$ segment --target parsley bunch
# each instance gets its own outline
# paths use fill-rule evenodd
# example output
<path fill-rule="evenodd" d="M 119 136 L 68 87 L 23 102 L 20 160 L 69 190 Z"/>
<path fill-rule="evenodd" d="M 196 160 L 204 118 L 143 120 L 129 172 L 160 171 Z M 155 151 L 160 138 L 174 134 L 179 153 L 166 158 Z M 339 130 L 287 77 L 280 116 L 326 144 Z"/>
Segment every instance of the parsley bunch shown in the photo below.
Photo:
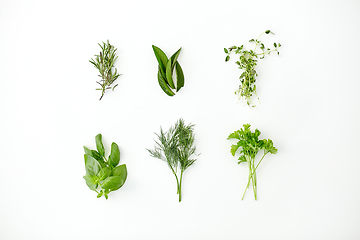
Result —
<path fill-rule="evenodd" d="M 271 52 L 275 52 L 279 55 L 278 49 L 282 45 L 279 43 L 274 43 L 274 49 L 266 48 L 264 44 L 259 40 L 261 36 L 265 33 L 266 34 L 275 34 L 269 30 L 264 31 L 257 39 L 251 39 L 249 42 L 255 43 L 255 46 L 253 50 L 245 50 L 243 44 L 239 47 L 235 46 L 228 48 L 224 48 L 224 51 L 227 55 L 225 59 L 226 62 L 230 60 L 230 54 L 233 52 L 240 55 L 239 60 L 235 62 L 241 70 L 242 68 L 243 72 L 239 78 L 241 83 L 238 90 L 234 92 L 239 96 L 239 99 L 242 98 L 246 100 L 248 106 L 253 107 L 257 106 L 252 103 L 250 98 L 254 94 L 258 97 L 256 91 L 256 85 L 255 85 L 257 73 L 255 69 L 257 65 L 257 58 L 263 59 L 266 55 L 270 55 Z M 257 52 L 259 46 L 261 52 Z"/>
<path fill-rule="evenodd" d="M 117 73 L 117 69 L 113 66 L 118 57 L 117 58 L 116 53 L 117 49 L 114 46 L 110 44 L 108 39 L 107 43 L 103 43 L 103 45 L 97 44 L 101 47 L 101 51 L 99 55 L 95 55 L 95 60 L 93 59 L 89 60 L 98 70 L 100 74 L 101 80 L 96 82 L 102 87 L 95 90 L 101 90 L 102 94 L 99 100 L 101 100 L 106 90 L 110 89 L 114 90 L 114 89 L 118 84 L 112 87 L 111 86 L 116 79 L 121 75 Z M 114 72 L 113 70 L 114 67 Z"/>
<path fill-rule="evenodd" d="M 166 133 L 160 127 L 160 134 L 156 134 L 158 141 L 155 141 L 155 146 L 153 150 L 147 149 L 151 156 L 159 159 L 165 161 L 171 170 L 175 177 L 177 182 L 177 194 L 179 194 L 179 203 L 181 200 L 181 193 L 183 173 L 186 169 L 192 165 L 196 160 L 191 158 L 194 153 L 195 155 L 196 148 L 194 145 L 194 141 L 193 124 L 186 125 L 183 119 L 179 119 Z"/>
<path fill-rule="evenodd" d="M 236 139 L 238 140 L 237 144 L 233 144 L 231 147 L 231 153 L 234 157 L 239 148 L 240 150 L 240 156 L 238 159 L 238 164 L 243 163 L 247 163 L 249 168 L 249 173 L 248 182 L 242 198 L 243 201 L 246 192 L 252 183 L 255 200 L 257 200 L 257 187 L 256 170 L 263 159 L 268 153 L 273 154 L 277 154 L 277 149 L 273 145 L 272 139 L 267 139 L 259 140 L 259 135 L 262 133 L 256 128 L 255 132 L 251 132 L 250 128 L 251 124 L 244 124 L 242 128 L 229 135 L 227 139 Z M 263 155 L 259 162 L 255 166 L 255 158 L 260 150 L 263 150 Z"/>
<path fill-rule="evenodd" d="M 86 175 L 83 177 L 85 180 L 88 187 L 92 190 L 98 193 L 97 197 L 99 198 L 103 195 L 107 200 L 109 192 L 115 191 L 122 187 L 126 180 L 127 176 L 127 169 L 125 164 L 120 165 L 118 166 L 120 159 L 120 153 L 119 148 L 117 144 L 113 142 L 111 145 L 111 152 L 108 158 L 105 157 L 105 150 L 102 141 L 102 135 L 98 134 L 95 138 L 97 150 L 91 150 L 84 146 L 85 155 L 84 155 Z M 97 189 L 100 188 L 100 191 Z"/>

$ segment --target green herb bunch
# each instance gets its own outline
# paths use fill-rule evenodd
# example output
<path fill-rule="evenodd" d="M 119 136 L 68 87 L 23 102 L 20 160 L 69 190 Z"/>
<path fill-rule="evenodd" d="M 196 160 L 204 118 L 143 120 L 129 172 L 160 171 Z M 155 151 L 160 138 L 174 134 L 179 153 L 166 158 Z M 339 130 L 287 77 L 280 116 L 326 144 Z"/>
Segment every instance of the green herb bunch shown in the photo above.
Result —
<path fill-rule="evenodd" d="M 89 60 L 99 71 L 101 79 L 101 80 L 96 82 L 102 87 L 95 90 L 101 90 L 102 94 L 99 100 L 101 100 L 106 90 L 110 89 L 114 90 L 114 88 L 119 84 L 117 84 L 112 87 L 111 86 L 114 82 L 114 81 L 121 75 L 117 73 L 117 69 L 114 66 L 114 64 L 117 59 L 116 53 L 117 49 L 109 43 L 108 39 L 106 44 L 103 41 L 103 45 L 97 44 L 101 47 L 101 51 L 99 55 L 95 55 L 95 60 L 93 59 Z M 113 70 L 114 67 L 114 72 Z"/>
<path fill-rule="evenodd" d="M 248 182 L 242 198 L 243 201 L 246 192 L 252 183 L 255 200 L 257 200 L 257 187 L 256 170 L 263 159 L 268 153 L 275 154 L 277 153 L 277 149 L 273 145 L 272 139 L 266 139 L 260 140 L 258 139 L 261 132 L 257 129 L 252 133 L 250 129 L 250 124 L 244 124 L 242 128 L 229 135 L 228 139 L 236 139 L 238 140 L 237 144 L 233 144 L 231 147 L 231 153 L 234 157 L 239 148 L 240 150 L 240 156 L 238 159 L 238 164 L 243 163 L 247 163 L 249 168 L 249 173 Z M 263 150 L 263 155 L 259 162 L 255 166 L 255 158 L 260 150 Z"/>
<path fill-rule="evenodd" d="M 84 146 L 85 155 L 84 155 L 86 175 L 83 177 L 85 180 L 88 187 L 92 190 L 98 193 L 97 197 L 99 198 L 103 195 L 107 200 L 109 192 L 115 191 L 122 187 L 126 180 L 127 176 L 127 169 L 125 164 L 120 165 L 118 166 L 120 159 L 120 153 L 118 145 L 114 141 L 111 145 L 111 152 L 108 158 L 105 157 L 105 150 L 102 141 L 102 135 L 98 134 L 95 138 L 97 150 L 91 150 Z M 101 189 L 100 191 L 97 189 Z"/>
<path fill-rule="evenodd" d="M 184 85 L 184 76 L 183 71 L 180 65 L 177 60 L 181 50 L 181 48 L 176 52 L 172 55 L 170 59 L 168 59 L 165 53 L 159 48 L 153 45 L 152 47 L 159 65 L 158 70 L 158 82 L 160 86 L 165 93 L 170 96 L 174 96 L 175 94 L 172 90 L 176 90 L 177 93 Z M 176 76 L 176 79 L 173 77 Z"/>
<path fill-rule="evenodd" d="M 239 59 L 236 63 L 240 69 L 244 70 L 243 71 L 239 78 L 241 83 L 238 90 L 234 92 L 239 96 L 239 100 L 242 98 L 246 100 L 248 106 L 253 107 L 257 106 L 251 102 L 251 95 L 255 94 L 259 101 L 259 98 L 256 92 L 256 85 L 255 85 L 257 73 L 255 69 L 257 65 L 258 57 L 261 59 L 265 58 L 266 55 L 270 55 L 271 52 L 277 52 L 278 56 L 279 54 L 278 48 L 282 45 L 279 43 L 274 43 L 274 49 L 266 48 L 265 45 L 258 39 L 264 34 L 275 34 L 269 30 L 264 31 L 257 39 L 251 39 L 249 42 L 255 43 L 255 46 L 253 50 L 245 50 L 243 44 L 239 47 L 235 46 L 228 48 L 224 48 L 224 51 L 227 55 L 225 59 L 226 62 L 230 60 L 230 54 L 234 52 L 236 54 L 240 54 Z M 259 47 L 262 52 L 257 52 Z"/>
<path fill-rule="evenodd" d="M 182 180 L 184 171 L 194 163 L 196 159 L 191 158 L 194 153 L 195 155 L 196 148 L 194 145 L 194 141 L 193 124 L 186 125 L 181 117 L 166 133 L 160 127 L 160 134 L 156 134 L 158 141 L 155 140 L 155 146 L 153 150 L 147 149 L 152 157 L 157 158 L 166 162 L 174 175 L 176 179 L 177 183 L 177 194 L 179 194 L 179 203 L 182 197 L 181 198 Z"/>

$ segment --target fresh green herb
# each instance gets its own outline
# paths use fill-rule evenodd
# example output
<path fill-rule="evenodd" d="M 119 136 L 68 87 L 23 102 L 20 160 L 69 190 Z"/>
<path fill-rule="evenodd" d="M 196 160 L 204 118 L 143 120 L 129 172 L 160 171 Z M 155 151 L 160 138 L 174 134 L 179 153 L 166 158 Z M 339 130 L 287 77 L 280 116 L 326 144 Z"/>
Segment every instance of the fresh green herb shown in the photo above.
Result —
<path fill-rule="evenodd" d="M 86 175 L 83 177 L 85 180 L 88 187 L 92 190 L 98 193 L 97 197 L 99 198 L 103 195 L 107 200 L 109 192 L 115 191 L 122 187 L 126 180 L 127 176 L 127 169 L 125 164 L 120 165 L 118 166 L 120 159 L 120 153 L 118 145 L 114 141 L 111 145 L 111 152 L 108 158 L 105 157 L 105 150 L 102 141 L 102 135 L 98 134 L 95 138 L 97 150 L 91 150 L 84 146 L 85 155 L 84 155 Z M 102 190 L 98 191 L 99 187 Z"/>
<path fill-rule="evenodd" d="M 180 65 L 177 60 L 181 50 L 181 48 L 176 52 L 172 55 L 170 59 L 168 59 L 165 53 L 159 48 L 153 45 L 152 47 L 159 65 L 158 70 L 158 81 L 160 86 L 165 93 L 170 96 L 174 96 L 176 94 L 170 89 L 174 89 L 177 93 L 184 85 L 184 76 L 183 71 Z M 173 79 L 175 75 L 176 79 Z"/>
<path fill-rule="evenodd" d="M 248 164 L 249 169 L 249 173 L 248 182 L 246 188 L 242 197 L 242 201 L 243 200 L 247 189 L 250 187 L 250 182 L 252 184 L 255 200 L 257 200 L 257 187 L 256 170 L 263 159 L 268 153 L 275 154 L 277 153 L 277 149 L 273 145 L 272 139 L 267 139 L 259 140 L 258 138 L 261 133 L 257 128 L 255 132 L 251 132 L 250 128 L 250 124 L 244 124 L 242 128 L 229 135 L 228 139 L 238 139 L 239 141 L 235 144 L 231 146 L 231 153 L 233 157 L 240 147 L 240 155 L 238 163 L 239 164 L 244 162 Z M 255 158 L 260 150 L 264 151 L 263 155 L 259 162 L 255 166 Z"/>
<path fill-rule="evenodd" d="M 184 120 L 180 118 L 166 133 L 160 127 L 160 134 L 156 134 L 158 141 L 155 140 L 155 145 L 154 150 L 147 149 L 152 157 L 157 158 L 166 162 L 170 168 L 176 179 L 177 183 L 177 194 L 179 194 L 179 203 L 181 200 L 181 192 L 182 184 L 183 172 L 197 160 L 190 157 L 195 153 L 196 149 L 194 145 L 194 141 L 193 124 L 185 125 Z"/>
<path fill-rule="evenodd" d="M 244 50 L 244 45 L 239 46 L 241 47 L 233 46 L 229 48 L 224 48 L 224 51 L 227 55 L 225 59 L 226 62 L 230 60 L 230 54 L 233 52 L 240 55 L 239 59 L 236 63 L 240 69 L 244 70 L 239 78 L 241 83 L 238 90 L 234 92 L 239 96 L 239 100 L 242 98 L 246 100 L 248 106 L 252 107 L 256 107 L 256 105 L 252 103 L 250 98 L 254 94 L 259 98 L 256 92 L 256 87 L 255 82 L 258 75 L 255 69 L 257 62 L 257 58 L 263 59 L 266 55 L 270 55 L 271 52 L 275 52 L 279 55 L 278 49 L 281 47 L 281 43 L 274 43 L 274 49 L 266 48 L 265 45 L 258 39 L 264 34 L 270 34 L 268 33 L 275 34 L 269 30 L 265 30 L 257 39 L 251 39 L 249 42 L 255 43 L 255 47 L 254 50 Z M 257 52 L 259 46 L 261 52 Z"/>
<path fill-rule="evenodd" d="M 93 59 L 89 60 L 99 71 L 101 79 L 101 80 L 96 82 L 102 87 L 95 90 L 101 90 L 102 94 L 99 100 L 101 100 L 106 90 L 110 89 L 114 90 L 114 89 L 118 84 L 112 87 L 111 86 L 116 79 L 121 75 L 117 73 L 117 69 L 114 66 L 114 64 L 117 59 L 116 53 L 115 53 L 117 49 L 113 47 L 115 46 L 110 45 L 109 41 L 108 39 L 106 45 L 103 41 L 103 45 L 98 44 L 101 48 L 101 50 L 100 55 L 95 55 L 95 60 Z M 113 72 L 113 68 L 115 69 Z"/>

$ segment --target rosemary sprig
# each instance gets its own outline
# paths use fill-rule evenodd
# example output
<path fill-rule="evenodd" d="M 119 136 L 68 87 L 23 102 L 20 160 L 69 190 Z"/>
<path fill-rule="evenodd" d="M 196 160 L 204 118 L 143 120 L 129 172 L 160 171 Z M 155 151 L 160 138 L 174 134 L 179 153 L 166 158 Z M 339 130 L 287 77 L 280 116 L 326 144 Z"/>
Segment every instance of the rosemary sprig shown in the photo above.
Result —
<path fill-rule="evenodd" d="M 166 162 L 174 175 L 176 179 L 177 183 L 177 194 L 179 194 L 179 203 L 181 199 L 182 180 L 184 171 L 193 164 L 197 160 L 190 157 L 195 154 L 196 148 L 194 145 L 194 141 L 193 124 L 185 125 L 184 120 L 180 118 L 166 133 L 160 127 L 160 134 L 156 134 L 158 141 L 155 140 L 155 146 L 153 150 L 147 149 L 152 157 L 157 158 Z"/>
<path fill-rule="evenodd" d="M 102 42 L 104 43 L 102 45 L 98 44 L 101 48 L 101 51 L 99 55 L 95 55 L 95 60 L 93 59 L 89 60 L 99 71 L 101 79 L 101 80 L 96 82 L 102 87 L 95 90 L 101 90 L 102 94 L 99 100 L 101 100 L 106 90 L 110 89 L 114 90 L 114 89 L 118 84 L 114 85 L 116 86 L 111 87 L 111 84 L 121 75 L 117 73 L 117 69 L 113 66 L 117 58 L 116 53 L 115 53 L 117 49 L 112 45 L 111 45 L 107 39 L 107 43 Z M 113 68 L 115 69 L 113 72 Z"/>
<path fill-rule="evenodd" d="M 271 52 L 275 52 L 279 55 L 278 49 L 282 45 L 279 43 L 274 43 L 274 49 L 266 48 L 264 44 L 259 40 L 262 35 L 270 33 L 274 35 L 274 33 L 269 30 L 265 30 L 257 39 L 250 39 L 249 42 L 254 42 L 255 46 L 253 50 L 244 50 L 244 45 L 239 46 L 241 47 L 233 46 L 229 48 L 224 48 L 224 51 L 227 55 L 225 59 L 226 62 L 230 60 L 230 54 L 233 52 L 240 55 L 239 59 L 236 63 L 240 69 L 244 70 L 239 78 L 241 83 L 238 90 L 234 92 L 240 97 L 245 99 L 249 107 L 256 107 L 256 105 L 252 103 L 250 98 L 254 94 L 259 98 L 257 95 L 255 82 L 258 75 L 255 69 L 257 65 L 257 58 L 263 59 L 266 55 L 270 55 Z M 257 52 L 259 46 L 262 52 Z"/>

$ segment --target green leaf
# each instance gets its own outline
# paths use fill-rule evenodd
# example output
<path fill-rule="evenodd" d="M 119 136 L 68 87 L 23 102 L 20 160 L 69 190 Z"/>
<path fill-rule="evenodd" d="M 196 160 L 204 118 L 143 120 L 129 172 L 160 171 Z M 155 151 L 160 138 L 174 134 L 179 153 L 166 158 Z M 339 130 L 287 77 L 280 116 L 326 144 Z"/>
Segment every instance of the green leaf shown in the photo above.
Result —
<path fill-rule="evenodd" d="M 169 87 L 162 75 L 160 71 L 158 71 L 158 82 L 160 86 L 165 93 L 170 96 L 174 96 L 175 94 Z"/>
<path fill-rule="evenodd" d="M 102 188 L 106 190 L 109 190 L 114 191 L 119 189 L 123 185 L 125 181 L 119 176 L 109 176 L 109 177 L 105 179 L 101 185 Z"/>
<path fill-rule="evenodd" d="M 277 46 L 277 44 L 275 42 L 274 45 L 275 49 Z"/>
<path fill-rule="evenodd" d="M 98 185 L 97 182 L 98 178 L 95 176 L 90 175 L 86 175 L 82 177 L 85 179 L 87 185 L 91 190 L 96 191 Z"/>
<path fill-rule="evenodd" d="M 225 48 L 224 47 L 224 51 L 227 55 L 229 53 L 227 49 Z"/>
<path fill-rule="evenodd" d="M 171 59 L 171 64 L 172 62 L 171 68 L 174 69 L 175 65 L 176 62 L 182 48 L 179 49 L 179 50 L 172 55 L 170 59 Z"/>
<path fill-rule="evenodd" d="M 111 146 L 111 153 L 109 157 L 108 164 L 109 162 L 109 166 L 114 167 L 116 167 L 118 164 L 120 160 L 120 151 L 118 146 L 114 141 Z"/>
<path fill-rule="evenodd" d="M 107 166 L 105 162 L 103 157 L 100 154 L 100 153 L 95 150 L 90 150 L 90 154 L 88 155 L 90 155 L 94 158 L 100 163 L 101 167 L 105 167 Z"/>
<path fill-rule="evenodd" d="M 231 148 L 231 153 L 234 157 L 236 152 L 240 146 L 238 145 L 232 145 Z"/>
<path fill-rule="evenodd" d="M 177 93 L 184 85 L 184 76 L 183 71 L 179 63 L 177 62 L 176 61 L 175 67 L 177 79 Z"/>
<path fill-rule="evenodd" d="M 230 56 L 228 56 L 230 55 L 226 56 L 225 61 L 226 62 L 230 60 Z"/>
<path fill-rule="evenodd" d="M 239 131 L 235 131 L 235 132 L 230 134 L 227 139 L 239 139 L 240 141 L 240 135 Z"/>
<path fill-rule="evenodd" d="M 104 167 L 106 168 L 102 168 L 97 175 L 100 181 L 102 181 L 106 179 L 111 173 L 111 171 L 109 167 Z"/>
<path fill-rule="evenodd" d="M 164 74 L 165 75 L 167 63 L 168 63 L 168 59 L 165 53 L 159 48 L 153 45 L 152 46 L 153 50 L 160 67 L 161 70 Z"/>
<path fill-rule="evenodd" d="M 96 143 L 96 147 L 100 155 L 104 157 L 105 155 L 105 151 L 102 141 L 102 136 L 103 135 L 100 134 L 96 135 L 95 139 Z"/>
<path fill-rule="evenodd" d="M 269 30 L 266 30 L 265 33 L 268 34 L 272 31 Z"/>
<path fill-rule="evenodd" d="M 98 193 L 97 198 L 99 198 L 103 195 L 103 191 L 102 190 Z"/>
<path fill-rule="evenodd" d="M 101 167 L 98 161 L 90 155 L 86 154 L 84 154 L 85 166 L 86 174 L 89 175 L 97 175 L 101 168 Z"/>
<path fill-rule="evenodd" d="M 123 165 L 118 166 L 112 170 L 111 175 L 112 176 L 117 176 L 121 177 L 124 181 L 124 183 L 127 177 L 127 169 L 125 164 L 121 164 Z"/>
<path fill-rule="evenodd" d="M 166 68 L 166 78 L 167 82 L 172 89 L 176 89 L 175 88 L 172 76 L 173 74 L 172 62 L 170 61 L 168 61 Z"/>
<path fill-rule="evenodd" d="M 87 154 L 91 155 L 91 150 L 88 148 L 84 146 L 84 148 L 83 146 L 85 154 Z"/>

